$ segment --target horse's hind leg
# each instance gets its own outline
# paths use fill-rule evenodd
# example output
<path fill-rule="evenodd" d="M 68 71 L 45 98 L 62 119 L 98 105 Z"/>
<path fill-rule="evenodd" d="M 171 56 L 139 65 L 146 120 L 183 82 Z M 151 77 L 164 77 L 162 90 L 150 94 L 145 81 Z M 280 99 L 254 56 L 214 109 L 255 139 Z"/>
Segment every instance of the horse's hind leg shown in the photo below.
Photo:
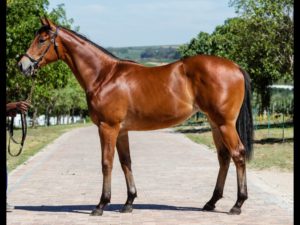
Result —
<path fill-rule="evenodd" d="M 216 202 L 223 196 L 223 191 L 227 174 L 229 167 L 231 158 L 229 153 L 222 141 L 222 138 L 219 129 L 211 123 L 213 137 L 217 150 L 218 157 L 219 163 L 219 171 L 215 188 L 213 194 L 213 195 L 209 201 L 207 202 L 203 208 L 203 210 L 205 210 L 209 211 L 214 209 L 215 207 Z"/>
<path fill-rule="evenodd" d="M 117 140 L 117 149 L 119 157 L 120 162 L 125 176 L 127 188 L 127 195 L 128 195 L 126 203 L 120 211 L 121 212 L 123 213 L 132 212 L 133 208 L 132 205 L 134 200 L 137 195 L 137 193 L 131 168 L 131 161 L 129 145 L 128 133 L 129 132 L 125 131 L 124 132 L 120 132 L 120 133 Z"/>
<path fill-rule="evenodd" d="M 240 139 L 238 134 L 234 123 L 233 123 L 228 122 L 223 125 L 219 126 L 220 131 L 224 145 L 226 146 L 230 153 L 230 155 L 235 163 L 237 175 L 237 181 L 238 191 L 237 200 L 235 204 L 231 210 L 230 209 L 230 214 L 240 214 L 241 212 L 241 207 L 246 199 L 248 198 L 247 189 L 246 176 L 245 153 L 245 149 Z"/>

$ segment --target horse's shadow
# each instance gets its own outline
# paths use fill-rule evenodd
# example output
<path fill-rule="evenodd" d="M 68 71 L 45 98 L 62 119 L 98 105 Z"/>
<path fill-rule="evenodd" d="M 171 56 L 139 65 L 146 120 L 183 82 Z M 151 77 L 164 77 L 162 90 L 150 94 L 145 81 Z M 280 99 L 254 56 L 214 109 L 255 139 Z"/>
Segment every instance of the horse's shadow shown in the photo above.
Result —
<path fill-rule="evenodd" d="M 62 205 L 52 206 L 43 205 L 39 206 L 15 206 L 14 208 L 17 210 L 37 211 L 58 212 L 68 212 L 77 213 L 90 214 L 90 213 L 95 207 L 95 205 Z M 150 204 L 135 204 L 134 203 L 133 208 L 137 210 L 158 210 L 162 211 L 166 210 L 179 211 L 203 211 L 203 209 L 201 208 L 192 207 L 172 206 L 168 205 Z M 109 204 L 105 209 L 105 211 L 110 211 L 119 212 L 120 210 L 123 206 L 122 204 Z M 220 213 L 226 213 L 228 212 L 214 210 L 209 212 Z"/>

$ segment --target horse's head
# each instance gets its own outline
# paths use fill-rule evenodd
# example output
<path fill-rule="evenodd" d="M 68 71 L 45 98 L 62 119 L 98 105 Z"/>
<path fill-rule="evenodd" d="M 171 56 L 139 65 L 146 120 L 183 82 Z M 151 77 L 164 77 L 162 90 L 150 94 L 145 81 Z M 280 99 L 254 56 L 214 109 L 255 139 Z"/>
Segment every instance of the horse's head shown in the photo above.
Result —
<path fill-rule="evenodd" d="M 18 66 L 23 74 L 27 76 L 33 75 L 36 70 L 41 67 L 59 59 L 59 53 L 58 37 L 58 32 L 59 28 L 53 23 L 49 20 L 45 18 L 46 19 L 41 19 L 42 27 L 37 31 L 33 40 L 29 48 L 25 54 L 21 58 L 18 63 Z"/>

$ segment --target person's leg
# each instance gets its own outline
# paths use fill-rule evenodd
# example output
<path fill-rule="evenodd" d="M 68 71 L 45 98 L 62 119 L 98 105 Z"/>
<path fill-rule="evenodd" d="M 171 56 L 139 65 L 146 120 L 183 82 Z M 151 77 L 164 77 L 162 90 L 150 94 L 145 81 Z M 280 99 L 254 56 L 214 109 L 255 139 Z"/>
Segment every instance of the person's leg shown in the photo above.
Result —
<path fill-rule="evenodd" d="M 6 211 L 9 212 L 13 210 L 15 208 L 9 204 L 8 205 L 7 198 L 7 193 L 8 179 L 8 174 L 6 169 Z"/>

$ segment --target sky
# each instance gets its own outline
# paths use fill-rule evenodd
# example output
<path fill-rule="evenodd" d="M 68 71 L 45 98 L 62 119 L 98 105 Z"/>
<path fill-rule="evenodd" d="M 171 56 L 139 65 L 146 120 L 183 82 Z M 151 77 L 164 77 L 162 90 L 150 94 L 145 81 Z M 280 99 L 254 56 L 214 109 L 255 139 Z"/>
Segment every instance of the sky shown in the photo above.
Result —
<path fill-rule="evenodd" d="M 228 6 L 229 0 L 128 0 L 49 0 L 49 4 L 48 11 L 50 11 L 58 5 L 63 3 L 66 12 L 67 18 L 74 18 L 73 26 L 80 26 L 79 33 L 83 34 L 92 41 L 104 47 L 117 47 L 140 46 L 182 44 L 187 43 L 193 38 L 197 36 L 200 31 L 211 33 L 217 25 L 222 25 L 227 18 L 231 18 L 236 16 L 234 8 Z"/>

